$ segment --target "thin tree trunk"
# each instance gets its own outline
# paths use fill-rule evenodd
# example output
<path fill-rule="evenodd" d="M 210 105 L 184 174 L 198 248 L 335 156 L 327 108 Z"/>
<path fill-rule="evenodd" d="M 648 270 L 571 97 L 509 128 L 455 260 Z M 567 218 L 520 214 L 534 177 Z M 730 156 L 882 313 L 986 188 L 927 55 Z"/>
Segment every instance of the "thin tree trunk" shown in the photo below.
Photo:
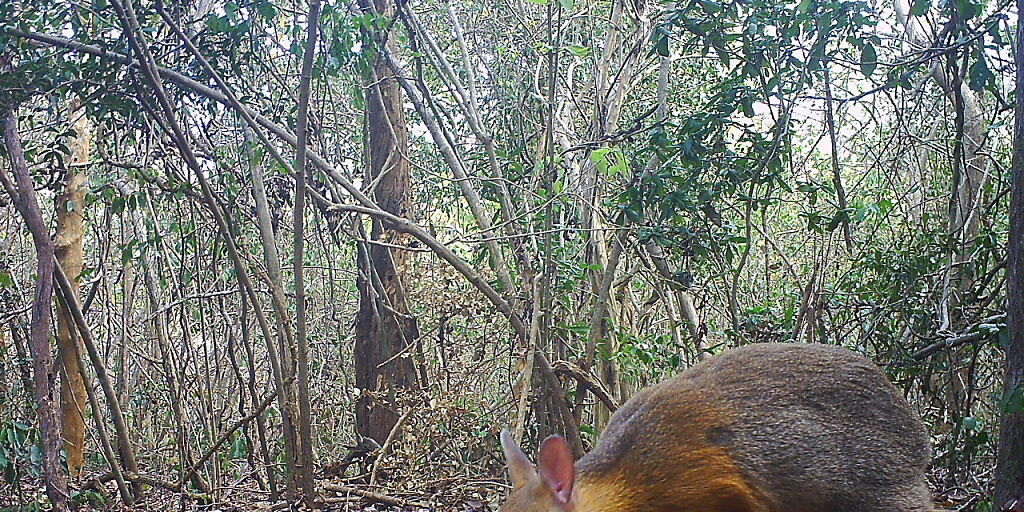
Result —
<path fill-rule="evenodd" d="M 853 253 L 853 241 L 850 224 L 850 219 L 847 211 L 847 198 L 843 183 L 839 159 L 837 133 L 833 111 L 833 99 L 831 89 L 831 81 L 828 69 L 829 64 L 826 60 L 823 64 L 824 78 L 823 82 L 826 98 L 825 118 L 830 140 L 830 157 L 833 175 L 833 183 L 840 212 L 843 237 L 848 252 Z"/>
<path fill-rule="evenodd" d="M 248 301 L 244 293 L 240 299 L 241 303 L 240 322 L 243 347 L 246 352 L 248 377 L 246 383 L 251 402 L 257 403 L 259 395 L 256 388 L 257 382 L 255 367 L 256 361 L 249 330 L 248 317 Z M 267 481 L 269 488 L 271 501 L 277 501 L 280 495 L 270 453 L 267 438 L 266 422 L 263 415 L 259 415 L 256 419 L 258 438 L 260 443 L 259 447 L 264 467 L 267 474 Z"/>
<path fill-rule="evenodd" d="M 251 182 L 251 191 L 254 198 L 257 220 L 257 225 L 260 235 L 262 252 L 267 274 L 266 280 L 271 292 L 271 304 L 276 319 L 275 326 L 278 345 L 281 349 L 282 357 L 286 354 L 284 347 L 289 345 L 293 338 L 286 306 L 279 252 L 270 214 L 268 199 L 266 193 L 261 163 L 254 163 L 250 166 Z M 286 456 L 290 466 L 293 455 L 297 451 L 296 430 L 288 414 L 282 416 L 282 426 Z M 277 349 L 274 348 L 273 341 L 268 336 L 267 343 L 269 352 L 274 361 L 278 361 Z M 283 408 L 288 400 L 285 397 L 286 383 L 278 382 L 282 389 L 282 399 L 279 405 Z M 287 484 L 290 494 L 294 491 L 294 480 L 289 479 Z M 260 304 L 256 303 L 253 309 L 258 309 Z M 283 369 L 276 372 L 280 373 Z"/>
<path fill-rule="evenodd" d="M 595 292 L 594 303 L 589 323 L 588 336 L 584 352 L 584 359 L 582 369 L 585 373 L 591 373 L 596 356 L 599 341 L 607 338 L 607 308 L 612 285 L 628 231 L 620 230 L 614 238 L 614 244 L 607 258 L 607 262 L 598 280 L 598 286 Z M 581 381 L 576 388 L 576 402 L 574 410 L 574 416 L 577 422 L 581 421 L 586 390 L 584 385 Z"/>
<path fill-rule="evenodd" d="M 62 512 L 68 510 L 67 479 L 60 462 L 60 451 L 62 444 L 60 433 L 61 428 L 56 403 L 55 390 L 56 373 L 49 340 L 49 331 L 53 290 L 54 248 L 40 210 L 17 129 L 16 111 L 12 108 L 5 113 L 3 121 L 3 137 L 15 182 L 11 182 L 5 172 L 0 172 L 0 178 L 31 232 L 37 255 L 36 284 L 31 316 L 29 346 L 33 361 L 33 375 L 43 449 L 43 464 L 46 492 L 55 511 Z"/>
<path fill-rule="evenodd" d="M 320 6 L 319 0 L 312 0 L 307 14 L 308 30 L 300 77 L 296 135 L 296 159 L 293 222 L 293 267 L 296 308 L 296 355 L 298 390 L 297 396 L 299 413 L 298 423 L 299 459 L 298 475 L 306 506 L 310 508 L 315 508 L 313 442 L 314 442 L 310 411 L 307 325 L 305 301 L 304 266 L 303 256 L 304 252 L 306 177 L 306 148 L 308 144 L 309 104 L 311 89 L 313 60 L 316 52 Z"/>
<path fill-rule="evenodd" d="M 54 248 L 57 259 L 71 283 L 72 295 L 79 296 L 79 280 L 83 267 L 83 216 L 87 183 L 86 171 L 89 160 L 91 139 L 90 124 L 83 109 L 71 108 L 70 117 L 79 116 L 72 126 L 76 134 L 70 164 L 66 167 L 64 192 L 57 196 L 55 203 L 57 226 Z M 60 384 L 62 430 L 68 470 L 72 478 L 76 477 L 82 469 L 84 453 L 85 431 L 84 410 L 87 398 L 85 386 L 78 366 L 80 347 L 71 331 L 73 322 L 67 307 L 62 301 L 58 301 L 56 310 L 58 355 L 60 360 Z"/>
<path fill-rule="evenodd" d="M 523 367 L 519 384 L 519 396 L 516 416 L 513 426 L 513 438 L 517 444 L 521 444 L 532 388 L 532 382 L 534 363 L 534 353 L 536 349 L 540 322 L 542 313 L 539 307 L 541 287 L 534 285 L 533 290 L 533 299 L 531 303 L 534 305 L 531 317 L 529 336 L 524 340 L 526 345 L 524 350 Z"/>

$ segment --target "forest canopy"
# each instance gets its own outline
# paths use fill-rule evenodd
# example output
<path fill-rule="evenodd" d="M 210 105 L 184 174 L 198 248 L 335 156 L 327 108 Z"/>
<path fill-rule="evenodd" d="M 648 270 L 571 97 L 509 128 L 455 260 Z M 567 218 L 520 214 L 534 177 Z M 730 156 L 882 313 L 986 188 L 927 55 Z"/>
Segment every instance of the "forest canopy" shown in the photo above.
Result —
<path fill-rule="evenodd" d="M 997 510 L 1008 498 L 1024 495 L 1024 408 L 1024 287 L 1019 236 L 1021 141 L 1014 142 L 1015 108 L 1021 109 L 1018 7 L 1012 0 L 685 0 L 353 0 L 10 0 L 0 3 L 0 115 L 3 126 L 0 217 L 0 508 L 238 506 L 294 502 L 495 511 L 506 490 L 498 437 L 504 427 L 531 449 L 551 433 L 563 434 L 576 457 L 594 445 L 613 411 L 637 391 L 730 347 L 769 341 L 844 345 L 873 359 L 925 420 L 932 445 L 931 485 L 938 503 L 951 510 Z"/>

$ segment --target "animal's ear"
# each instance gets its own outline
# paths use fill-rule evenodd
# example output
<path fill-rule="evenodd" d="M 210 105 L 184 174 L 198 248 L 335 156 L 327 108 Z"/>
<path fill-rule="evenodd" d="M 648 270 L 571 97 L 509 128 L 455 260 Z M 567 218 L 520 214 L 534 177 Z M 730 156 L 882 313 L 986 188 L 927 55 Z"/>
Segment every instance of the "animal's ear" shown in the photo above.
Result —
<path fill-rule="evenodd" d="M 552 492 L 557 502 L 564 506 L 571 503 L 575 474 L 574 460 L 570 449 L 565 439 L 560 436 L 554 435 L 547 438 L 540 447 L 538 465 L 540 476 Z"/>
<path fill-rule="evenodd" d="M 514 488 L 518 488 L 525 484 L 531 479 L 536 477 L 536 473 L 531 462 L 514 440 L 511 434 L 507 429 L 502 429 L 500 436 L 501 443 L 509 470 L 512 483 Z"/>

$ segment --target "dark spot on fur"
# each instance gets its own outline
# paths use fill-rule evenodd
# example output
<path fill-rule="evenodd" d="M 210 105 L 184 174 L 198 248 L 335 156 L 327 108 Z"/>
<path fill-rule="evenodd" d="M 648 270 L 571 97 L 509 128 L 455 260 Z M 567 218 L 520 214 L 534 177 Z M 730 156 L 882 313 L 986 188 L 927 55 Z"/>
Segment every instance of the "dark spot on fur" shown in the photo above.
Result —
<path fill-rule="evenodd" d="M 706 438 L 708 442 L 716 446 L 725 447 L 731 445 L 735 438 L 735 432 L 731 429 L 725 426 L 717 426 L 709 429 L 706 434 Z"/>

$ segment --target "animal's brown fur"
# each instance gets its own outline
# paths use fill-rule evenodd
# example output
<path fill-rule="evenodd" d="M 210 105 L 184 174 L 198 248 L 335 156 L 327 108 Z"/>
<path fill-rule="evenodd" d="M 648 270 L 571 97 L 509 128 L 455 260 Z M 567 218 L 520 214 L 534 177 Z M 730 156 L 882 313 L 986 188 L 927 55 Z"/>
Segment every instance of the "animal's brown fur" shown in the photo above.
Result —
<path fill-rule="evenodd" d="M 799 344 L 763 344 L 730 350 L 633 396 L 612 418 L 597 447 L 576 463 L 576 481 L 569 505 L 554 500 L 543 478 L 536 475 L 521 484 L 502 508 L 502 512 L 576 511 L 588 512 L 930 512 L 932 507 L 924 475 L 929 457 L 927 436 L 921 421 L 873 363 L 858 354 L 837 347 Z"/>

